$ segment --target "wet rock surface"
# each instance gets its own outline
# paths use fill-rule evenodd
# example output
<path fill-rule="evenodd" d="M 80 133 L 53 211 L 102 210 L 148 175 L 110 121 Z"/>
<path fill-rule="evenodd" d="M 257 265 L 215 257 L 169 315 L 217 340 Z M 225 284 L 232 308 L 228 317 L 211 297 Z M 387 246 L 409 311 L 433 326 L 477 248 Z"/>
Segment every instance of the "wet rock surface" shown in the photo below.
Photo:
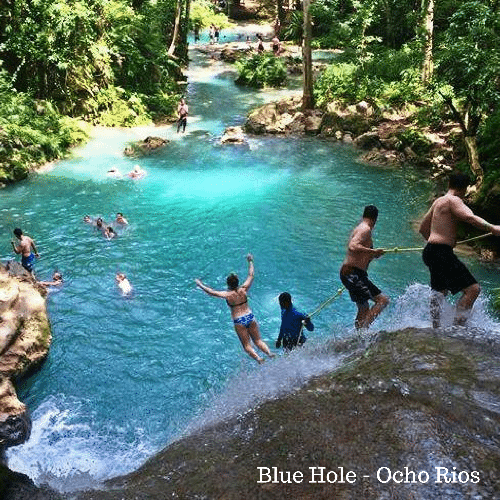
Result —
<path fill-rule="evenodd" d="M 233 419 L 202 430 L 171 445 L 132 474 L 109 481 L 105 491 L 81 492 L 70 496 L 76 500 L 133 499 L 327 499 L 498 500 L 500 496 L 500 338 L 487 338 L 484 332 L 461 329 L 438 330 L 424 329 L 408 329 L 395 333 L 383 333 L 369 343 L 357 339 L 330 344 L 329 351 L 346 359 L 336 372 L 314 379 L 297 391 L 265 403 Z"/>

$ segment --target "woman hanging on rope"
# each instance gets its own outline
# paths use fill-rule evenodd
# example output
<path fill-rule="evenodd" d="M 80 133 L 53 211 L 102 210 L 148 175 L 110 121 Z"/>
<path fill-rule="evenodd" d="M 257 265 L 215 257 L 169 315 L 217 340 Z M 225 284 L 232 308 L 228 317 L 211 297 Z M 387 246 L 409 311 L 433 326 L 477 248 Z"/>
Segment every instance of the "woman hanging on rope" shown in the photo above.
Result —
<path fill-rule="evenodd" d="M 248 300 L 247 293 L 254 279 L 254 267 L 252 254 L 248 254 L 246 258 L 249 264 L 248 275 L 244 283 L 240 287 L 238 276 L 232 272 L 226 279 L 228 291 L 218 291 L 211 288 L 202 283 L 199 279 L 195 279 L 196 285 L 209 295 L 225 299 L 230 309 L 235 329 L 245 352 L 259 363 L 265 362 L 256 352 L 252 346 L 252 342 L 263 352 L 271 358 L 275 356 L 269 349 L 267 345 L 261 338 L 258 324 L 251 310 L 248 305 Z"/>

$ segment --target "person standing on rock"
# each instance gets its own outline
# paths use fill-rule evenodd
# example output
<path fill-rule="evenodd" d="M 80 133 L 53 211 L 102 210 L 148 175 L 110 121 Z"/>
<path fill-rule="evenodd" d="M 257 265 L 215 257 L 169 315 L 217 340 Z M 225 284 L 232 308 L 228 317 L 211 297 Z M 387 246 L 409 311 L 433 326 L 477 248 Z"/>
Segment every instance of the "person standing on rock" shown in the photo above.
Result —
<path fill-rule="evenodd" d="M 357 305 L 358 311 L 355 320 L 355 327 L 359 329 L 368 328 L 389 302 L 389 298 L 382 293 L 368 278 L 367 268 L 373 259 L 378 258 L 384 254 L 384 249 L 373 249 L 372 232 L 378 217 L 378 209 L 373 204 L 364 208 L 362 220 L 352 232 L 349 239 L 347 253 L 340 271 L 340 279 L 349 292 L 352 301 Z M 374 305 L 370 308 L 369 301 L 373 301 Z"/>
<path fill-rule="evenodd" d="M 182 127 L 182 131 L 184 134 L 186 128 L 188 112 L 188 106 L 185 102 L 184 98 L 181 98 L 177 110 L 178 116 L 177 129 L 177 133 L 179 133 L 181 127 Z"/>
<path fill-rule="evenodd" d="M 39 259 L 39 255 L 33 239 L 28 236 L 24 235 L 20 228 L 15 228 L 13 232 L 16 237 L 19 241 L 19 245 L 15 245 L 14 241 L 11 241 L 13 249 L 16 254 L 21 254 L 21 264 L 29 273 L 33 275 L 34 265 L 35 261 L 35 257 Z"/>
<path fill-rule="evenodd" d="M 256 352 L 253 347 L 252 343 L 271 358 L 275 356 L 269 349 L 267 345 L 261 338 L 258 324 L 253 313 L 249 307 L 247 293 L 254 279 L 254 267 L 252 254 L 248 254 L 246 258 L 249 264 L 248 275 L 244 283 L 240 287 L 238 276 L 232 272 L 228 277 L 226 281 L 228 286 L 228 291 L 217 291 L 203 284 L 201 280 L 195 279 L 196 285 L 209 295 L 225 299 L 230 309 L 235 330 L 246 353 L 260 364 L 265 361 Z"/>
<path fill-rule="evenodd" d="M 462 297 L 457 301 L 454 325 L 464 325 L 480 292 L 480 285 L 466 267 L 456 256 L 453 251 L 457 237 L 457 224 L 462 221 L 490 232 L 496 236 L 500 236 L 500 225 L 493 225 L 482 218 L 475 215 L 471 209 L 465 205 L 463 200 L 470 182 L 469 176 L 457 172 L 449 177 L 448 190 L 446 194 L 436 199 L 425 216 L 421 223 L 419 231 L 427 241 L 422 256 L 424 262 L 429 268 L 432 293 L 430 310 L 434 329 L 440 326 L 441 305 L 449 290 L 453 295 L 462 290 Z"/>

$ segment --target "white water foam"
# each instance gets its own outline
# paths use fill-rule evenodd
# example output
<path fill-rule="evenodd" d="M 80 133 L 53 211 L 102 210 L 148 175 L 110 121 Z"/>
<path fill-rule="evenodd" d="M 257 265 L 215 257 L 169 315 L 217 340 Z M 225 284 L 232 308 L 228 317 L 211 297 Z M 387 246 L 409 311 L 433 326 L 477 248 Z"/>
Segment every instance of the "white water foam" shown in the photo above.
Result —
<path fill-rule="evenodd" d="M 46 484 L 60 491 L 66 492 L 81 489 L 98 487 L 103 480 L 134 470 L 147 458 L 158 450 L 151 447 L 141 429 L 136 429 L 132 440 L 123 429 L 121 439 L 119 429 L 113 439 L 110 433 L 97 433 L 87 424 L 79 423 L 88 420 L 83 411 L 82 404 L 77 401 L 59 396 L 51 396 L 38 407 L 32 416 L 33 423 L 31 437 L 25 444 L 7 450 L 8 464 L 11 469 L 26 474 L 38 484 Z"/>
<path fill-rule="evenodd" d="M 254 366 L 255 370 L 242 371 L 230 380 L 222 393 L 212 395 L 208 405 L 201 415 L 192 421 L 186 430 L 185 435 L 200 429 L 242 414 L 264 402 L 294 391 L 304 385 L 312 377 L 335 370 L 341 363 L 343 356 L 327 352 L 324 342 L 309 341 L 303 348 L 297 349 L 286 355 L 279 356 L 273 360 L 268 360 L 260 367 Z"/>

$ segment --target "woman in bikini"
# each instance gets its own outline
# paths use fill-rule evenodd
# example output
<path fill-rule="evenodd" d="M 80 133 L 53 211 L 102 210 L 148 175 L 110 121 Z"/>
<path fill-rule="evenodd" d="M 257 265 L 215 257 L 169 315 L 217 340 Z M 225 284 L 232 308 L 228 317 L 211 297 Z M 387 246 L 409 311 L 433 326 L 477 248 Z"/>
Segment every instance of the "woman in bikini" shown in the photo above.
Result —
<path fill-rule="evenodd" d="M 227 277 L 228 291 L 217 291 L 205 285 L 199 279 L 195 279 L 196 285 L 209 295 L 225 299 L 231 311 L 234 327 L 244 349 L 247 354 L 258 362 L 263 363 L 264 361 L 256 352 L 252 346 L 251 341 L 263 352 L 272 358 L 276 355 L 271 353 L 268 346 L 261 338 L 258 324 L 248 304 L 247 292 L 253 282 L 254 276 L 254 271 L 253 256 L 248 253 L 247 258 L 249 265 L 248 275 L 243 285 L 239 286 L 239 280 L 237 275 L 233 273 Z"/>

